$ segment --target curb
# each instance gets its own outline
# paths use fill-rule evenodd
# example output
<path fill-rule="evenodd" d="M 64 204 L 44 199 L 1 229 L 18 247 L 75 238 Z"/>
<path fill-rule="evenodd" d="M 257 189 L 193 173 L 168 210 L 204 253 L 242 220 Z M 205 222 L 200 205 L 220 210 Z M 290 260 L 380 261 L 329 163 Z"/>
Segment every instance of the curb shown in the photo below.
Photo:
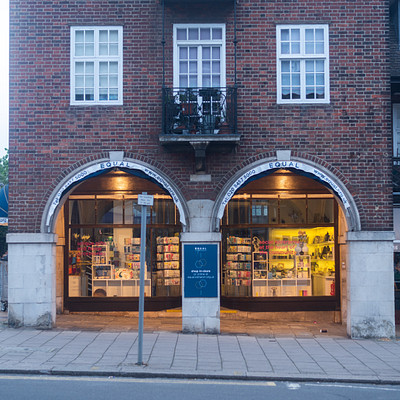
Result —
<path fill-rule="evenodd" d="M 352 383 L 359 384 L 388 385 L 400 385 L 400 377 L 386 378 L 382 378 L 370 376 L 366 377 L 348 377 L 338 376 L 302 375 L 298 376 L 292 375 L 276 375 L 272 374 L 268 375 L 253 375 L 237 373 L 238 374 L 226 373 L 228 374 L 218 373 L 214 375 L 198 373 L 169 372 L 157 371 L 153 372 L 147 371 L 110 371 L 104 370 L 100 371 L 88 370 L 83 371 L 65 370 L 51 369 L 53 370 L 4 369 L 0 368 L 0 374 L 27 375 L 59 376 L 72 377 L 98 377 L 121 378 L 152 378 L 202 380 L 251 381 L 256 381 L 263 382 L 267 381 L 308 382 Z"/>

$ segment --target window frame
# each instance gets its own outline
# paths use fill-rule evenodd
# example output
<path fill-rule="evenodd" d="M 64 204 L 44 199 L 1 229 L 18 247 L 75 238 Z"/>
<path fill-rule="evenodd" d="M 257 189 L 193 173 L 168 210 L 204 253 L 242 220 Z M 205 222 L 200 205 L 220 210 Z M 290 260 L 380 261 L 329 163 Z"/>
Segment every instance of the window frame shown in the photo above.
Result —
<path fill-rule="evenodd" d="M 330 89 L 329 44 L 329 24 L 280 24 L 276 26 L 276 45 L 277 67 L 277 104 L 326 104 L 330 103 Z M 322 99 L 306 99 L 306 78 L 305 63 L 310 60 L 315 61 L 321 60 L 324 61 L 324 81 L 325 97 Z M 300 99 L 282 99 L 282 79 L 281 62 L 284 61 L 300 61 Z M 295 54 L 281 54 L 281 32 L 285 29 L 300 29 L 300 38 L 299 42 L 300 46 L 300 52 Z M 306 54 L 305 49 L 305 33 L 306 29 L 322 29 L 324 33 L 324 52 L 320 54 L 316 53 L 310 54 Z"/>
<path fill-rule="evenodd" d="M 118 105 L 123 105 L 123 26 L 71 26 L 70 29 L 70 105 L 92 106 L 105 105 L 103 106 Z M 79 62 L 94 62 L 94 100 L 75 100 L 75 94 L 75 77 L 76 63 Z M 99 92 L 100 84 L 100 73 L 99 68 L 100 62 L 118 62 L 118 100 L 100 100 Z M 75 32 L 82 31 L 94 31 L 94 56 L 79 56 L 75 55 Z M 109 31 L 114 30 L 118 31 L 118 55 L 99 55 L 99 32 L 103 30 Z"/>
<path fill-rule="evenodd" d="M 217 87 L 225 88 L 226 84 L 226 25 L 223 23 L 202 23 L 196 24 L 193 23 L 189 24 L 174 24 L 173 27 L 173 88 L 180 88 L 179 83 L 179 49 L 180 45 L 195 46 L 199 48 L 202 46 L 212 46 L 219 45 L 221 49 L 220 58 L 220 86 Z M 178 41 L 177 36 L 177 29 L 189 29 L 192 28 L 211 28 L 209 29 L 218 28 L 222 29 L 222 40 L 199 40 L 201 39 L 193 40 Z M 201 61 L 201 57 L 198 57 L 197 61 L 200 68 L 197 73 L 197 76 L 202 78 Z M 200 85 L 196 88 L 201 88 L 206 86 Z"/>

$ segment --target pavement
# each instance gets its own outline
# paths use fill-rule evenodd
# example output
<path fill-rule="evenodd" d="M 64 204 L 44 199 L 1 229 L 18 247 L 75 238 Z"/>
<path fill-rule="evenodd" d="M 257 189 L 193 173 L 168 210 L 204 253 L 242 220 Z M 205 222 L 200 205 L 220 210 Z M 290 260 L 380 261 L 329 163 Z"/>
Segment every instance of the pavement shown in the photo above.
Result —
<path fill-rule="evenodd" d="M 249 318 L 245 316 L 229 315 L 221 318 L 221 334 L 185 334 L 181 332 L 181 315 L 177 313 L 158 315 L 145 313 L 143 348 L 143 365 L 137 365 L 138 353 L 137 313 L 95 314 L 73 314 L 57 316 L 57 327 L 51 330 L 39 330 L 28 328 L 13 329 L 7 326 L 7 313 L 0 313 L 0 374 L 39 374 L 124 377 L 159 377 L 205 379 L 321 381 L 385 384 L 400 384 L 400 339 L 371 339 L 353 340 L 348 338 L 343 325 L 325 321 L 276 322 Z"/>

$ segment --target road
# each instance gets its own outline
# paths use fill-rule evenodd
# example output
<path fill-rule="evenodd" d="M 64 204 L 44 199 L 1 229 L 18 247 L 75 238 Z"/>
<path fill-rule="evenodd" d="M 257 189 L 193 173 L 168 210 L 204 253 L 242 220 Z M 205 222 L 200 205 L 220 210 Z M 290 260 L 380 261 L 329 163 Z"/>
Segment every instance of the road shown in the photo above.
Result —
<path fill-rule="evenodd" d="M 0 375 L 0 399 L 15 400 L 35 399 L 48 400 L 80 399 L 91 400 L 118 400 L 122 399 L 143 400 L 202 400 L 206 399 L 229 400 L 256 400 L 260 399 L 287 400 L 329 400 L 333 399 L 370 400 L 400 400 L 400 386 L 360 384 L 326 383 L 312 382 L 242 381 L 168 379 L 158 379 L 150 378 L 146 379 L 101 377 L 72 377 L 17 375 Z"/>

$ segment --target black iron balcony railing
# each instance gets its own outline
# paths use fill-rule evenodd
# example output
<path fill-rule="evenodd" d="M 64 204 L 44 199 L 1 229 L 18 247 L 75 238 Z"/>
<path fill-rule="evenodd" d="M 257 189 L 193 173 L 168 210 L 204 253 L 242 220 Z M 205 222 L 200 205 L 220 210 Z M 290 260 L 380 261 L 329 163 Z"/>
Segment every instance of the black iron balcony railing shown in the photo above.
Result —
<path fill-rule="evenodd" d="M 180 135 L 184 135 L 201 134 L 205 135 L 224 134 L 237 134 L 236 125 L 236 88 L 232 87 L 224 88 L 163 88 L 163 134 Z"/>

